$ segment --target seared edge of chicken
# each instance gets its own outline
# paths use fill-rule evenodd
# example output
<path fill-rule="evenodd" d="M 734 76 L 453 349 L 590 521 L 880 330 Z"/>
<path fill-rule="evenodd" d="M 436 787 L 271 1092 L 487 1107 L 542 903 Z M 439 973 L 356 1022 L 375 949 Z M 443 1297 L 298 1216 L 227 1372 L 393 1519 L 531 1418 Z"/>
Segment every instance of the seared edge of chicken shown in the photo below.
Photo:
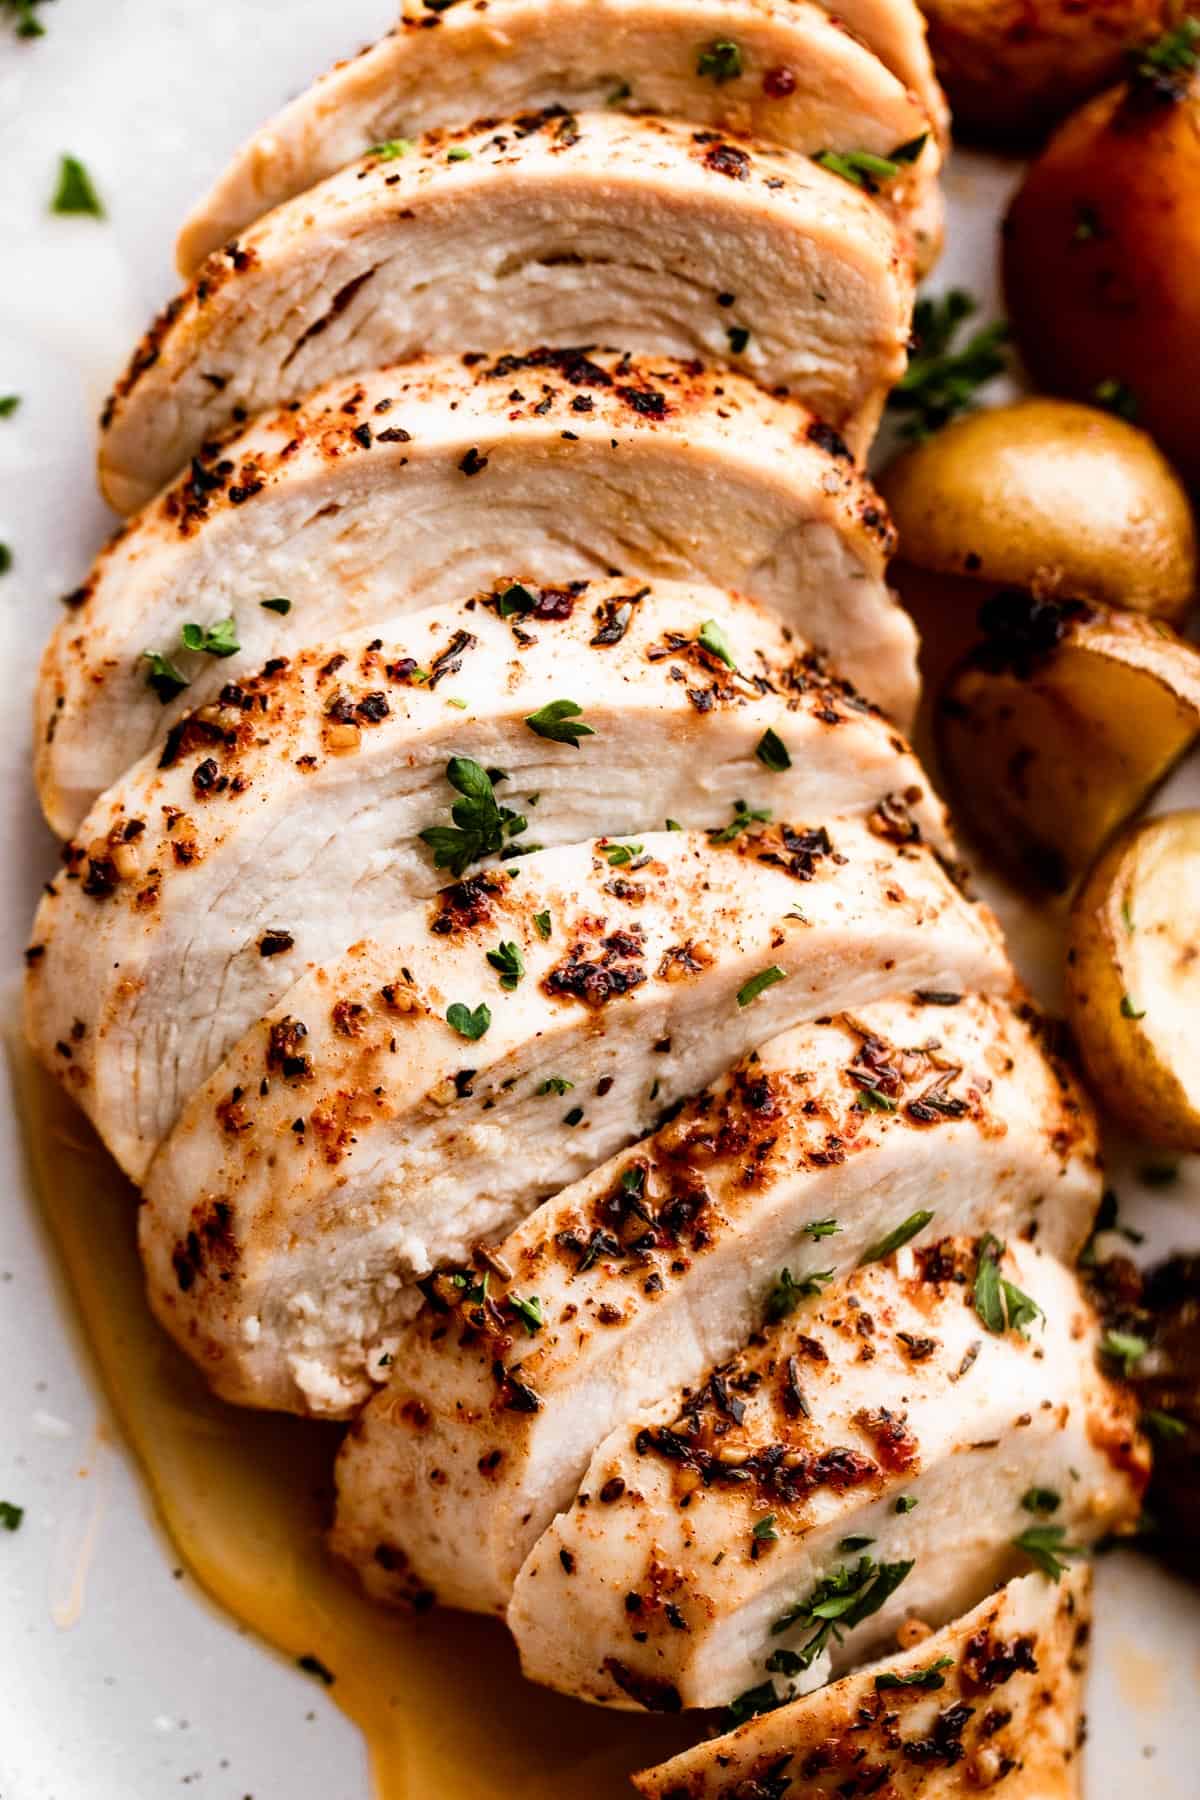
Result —
<path fill-rule="evenodd" d="M 1043 1056 L 1034 1025 L 1002 1001 L 942 994 L 877 1004 L 787 1032 L 751 1054 L 657 1133 L 544 1204 L 481 1262 L 426 1279 L 427 1306 L 392 1349 L 389 1383 L 356 1422 L 341 1453 L 335 1546 L 375 1598 L 393 1602 L 427 1590 L 454 1607 L 504 1611 L 521 1564 L 556 1512 L 569 1508 L 598 1442 L 627 1419 L 731 1357 L 776 1304 L 814 1279 L 844 1276 L 899 1222 L 925 1210 L 932 1218 L 920 1241 L 957 1231 L 1029 1236 L 1072 1259 L 1087 1236 L 1101 1192 L 1095 1128 L 1087 1101 L 1069 1073 Z M 521 1409 L 497 1372 L 510 1368 L 537 1404 Z"/>
<path fill-rule="evenodd" d="M 910 1614 L 938 1627 L 1035 1559 L 1045 1566 L 1136 1518 L 1150 1463 L 1130 1391 L 1111 1382 L 1098 1366 L 1099 1327 L 1071 1271 L 1027 1242 L 989 1237 L 913 1243 L 795 1308 L 705 1381 L 623 1424 L 596 1450 L 576 1499 L 540 1539 L 521 1570 L 507 1614 L 528 1677 L 592 1701 L 666 1709 L 722 1706 L 772 1677 L 783 1696 L 878 1652 Z"/>
<path fill-rule="evenodd" d="M 834 653 L 838 670 L 902 722 L 911 715 L 917 688 L 914 626 L 886 589 L 885 562 L 895 539 L 884 507 L 836 434 L 797 403 L 775 398 L 732 372 L 614 352 L 531 349 L 493 358 L 433 357 L 326 388 L 199 457 L 192 470 L 126 526 L 101 555 L 46 649 L 37 699 L 36 762 L 40 798 L 53 828 L 69 836 L 99 795 L 189 711 L 216 699 L 224 685 L 305 644 L 493 585 L 516 569 L 541 582 L 612 576 L 695 580 L 755 597 L 818 649 Z"/>
<path fill-rule="evenodd" d="M 1090 1568 L 1076 1564 L 1054 1582 L 1039 1573 L 1018 1577 L 951 1624 L 931 1634 L 910 1622 L 903 1650 L 633 1777 L 633 1784 L 646 1800 L 746 1800 L 747 1795 L 803 1800 L 816 1795 L 885 1793 L 894 1800 L 954 1800 L 994 1789 L 1008 1800 L 1079 1800 L 1084 1687 L 1091 1627 L 1092 1581 Z"/>
<path fill-rule="evenodd" d="M 927 848 L 890 846 L 857 819 L 809 830 L 773 823 L 759 837 L 718 845 L 699 832 L 650 835 L 626 862 L 607 841 L 546 852 L 462 882 L 300 981 L 191 1100 L 150 1168 L 140 1220 L 152 1302 L 164 1323 L 205 1367 L 220 1392 L 252 1403 L 331 1412 L 349 1411 L 383 1375 L 384 1341 L 415 1308 L 414 1278 L 509 1229 L 539 1201 L 648 1131 L 665 1107 L 700 1088 L 757 1041 L 836 1006 L 857 1007 L 898 988 L 1007 992 L 1013 980 L 993 919 L 961 897 Z"/>
<path fill-rule="evenodd" d="M 728 361 L 770 389 L 800 399 L 862 455 L 874 435 L 887 393 L 905 368 L 914 279 L 889 218 L 862 189 L 804 157 L 669 120 L 551 109 L 424 136 L 402 157 L 380 150 L 276 210 L 202 264 L 189 289 L 171 301 L 137 349 L 104 410 L 99 457 L 101 486 L 119 511 L 133 511 L 237 420 L 301 398 L 322 383 L 431 352 L 492 351 L 515 342 L 572 346 L 598 338 L 641 353 Z"/>
<path fill-rule="evenodd" d="M 864 150 L 881 157 L 919 137 L 933 118 L 936 138 L 944 133 L 945 112 L 915 6 L 873 0 L 836 9 L 869 48 L 813 6 L 790 0 L 541 0 L 490 0 L 486 9 L 463 5 L 433 13 L 423 5 L 379 43 L 332 70 L 249 139 L 187 219 L 176 247 L 180 272 L 190 277 L 204 258 L 261 215 L 366 154 L 374 145 L 553 105 L 669 115 L 704 126 L 752 133 L 762 141 L 810 154 Z M 941 232 L 936 185 L 941 156 L 936 141 L 880 195 L 900 215 L 913 214 L 921 260 L 930 260 Z M 713 61 L 713 45 L 736 44 L 736 73 L 729 56 Z"/>
<path fill-rule="evenodd" d="M 92 808 L 39 908 L 28 953 L 26 1033 L 40 1056 L 84 1108 L 120 1164 L 137 1181 L 186 1100 L 243 1034 L 313 965 L 327 961 L 384 918 L 494 855 L 680 825 L 755 834 L 771 816 L 866 814 L 878 836 L 954 854 L 943 809 L 893 726 L 832 675 L 769 614 L 749 601 L 704 588 L 608 581 L 549 589 L 512 582 L 462 603 L 379 625 L 378 633 L 322 642 L 224 689 L 215 702 L 175 723 L 163 751 L 146 756 Z M 585 700 L 585 747 L 547 741 L 526 723 L 562 698 L 564 679 Z M 451 804 L 470 817 L 467 832 L 451 826 Z"/>

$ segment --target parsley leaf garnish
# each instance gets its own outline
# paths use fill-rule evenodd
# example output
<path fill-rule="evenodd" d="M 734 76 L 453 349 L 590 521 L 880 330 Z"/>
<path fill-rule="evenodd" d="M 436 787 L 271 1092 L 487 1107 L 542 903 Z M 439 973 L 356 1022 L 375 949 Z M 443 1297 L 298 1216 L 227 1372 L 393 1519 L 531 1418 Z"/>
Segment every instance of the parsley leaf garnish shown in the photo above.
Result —
<path fill-rule="evenodd" d="M 768 1293 L 764 1315 L 769 1323 L 777 1323 L 793 1313 L 801 1301 L 817 1297 L 834 1278 L 834 1271 L 815 1271 L 794 1278 L 789 1268 L 784 1268 Z"/>
<path fill-rule="evenodd" d="M 874 1677 L 876 1691 L 904 1688 L 912 1688 L 928 1691 L 940 1690 L 944 1685 L 943 1670 L 953 1666 L 954 1658 L 947 1655 L 938 1658 L 925 1668 L 902 1676 L 888 1671 Z"/>
<path fill-rule="evenodd" d="M 0 397 L 0 418 L 7 418 L 12 416 L 18 409 L 21 403 L 19 395 L 12 394 Z"/>
<path fill-rule="evenodd" d="M 194 623 L 184 623 L 180 634 L 184 650 L 203 653 L 218 658 L 227 658 L 237 653 L 241 647 L 237 638 L 236 621 L 234 616 L 216 621 L 210 628 Z"/>
<path fill-rule="evenodd" d="M 1187 1433 L 1187 1426 L 1184 1421 L 1169 1412 L 1158 1409 L 1150 1409 L 1142 1414 L 1141 1421 L 1142 1427 L 1163 1441 L 1184 1437 Z"/>
<path fill-rule="evenodd" d="M 292 601 L 284 597 L 276 597 L 261 601 L 260 605 L 262 609 L 274 612 L 285 617 L 292 609 Z"/>
<path fill-rule="evenodd" d="M 908 1217 L 905 1221 L 867 1250 L 860 1257 L 859 1266 L 884 1260 L 915 1237 L 935 1217 L 931 1210 L 919 1210 Z"/>
<path fill-rule="evenodd" d="M 500 987 L 508 991 L 514 991 L 525 974 L 525 966 L 521 950 L 515 942 L 502 941 L 496 949 L 487 952 L 486 961 L 500 973 Z"/>
<path fill-rule="evenodd" d="M 10 1532 L 14 1532 L 20 1528 L 24 1515 L 24 1508 L 7 1501 L 0 1501 L 0 1527 Z"/>
<path fill-rule="evenodd" d="M 447 764 L 446 777 L 449 783 L 462 797 L 450 808 L 454 825 L 430 827 L 420 831 L 420 838 L 433 853 L 436 867 L 448 869 L 455 878 L 461 877 L 469 864 L 501 851 L 505 837 L 514 835 L 525 829 L 525 821 L 511 809 L 500 806 L 495 797 L 492 775 L 471 758 L 454 756 Z"/>
<path fill-rule="evenodd" d="M 485 1034 L 491 1024 L 491 1013 L 486 1004 L 482 1003 L 473 1010 L 462 1003 L 454 1003 L 448 1009 L 445 1020 L 455 1032 L 468 1041 L 477 1041 Z"/>
<path fill-rule="evenodd" d="M 744 800 L 734 801 L 732 821 L 723 828 L 710 829 L 708 833 L 709 841 L 716 845 L 727 844 L 735 841 L 747 831 L 754 823 L 770 823 L 773 813 L 768 809 L 748 809 Z"/>
<path fill-rule="evenodd" d="M 783 772 L 792 766 L 790 754 L 782 740 L 773 729 L 767 728 L 756 747 L 755 756 L 769 771 L 778 773 Z"/>
<path fill-rule="evenodd" d="M 753 1718 L 776 1709 L 785 1702 L 777 1693 L 773 1682 L 769 1679 L 747 1690 L 734 1699 L 726 1709 L 725 1722 L 730 1730 Z"/>
<path fill-rule="evenodd" d="M 163 706 L 168 704 L 190 686 L 190 682 L 169 658 L 158 651 L 148 649 L 141 652 L 141 659 L 149 664 L 146 685 L 154 691 Z"/>
<path fill-rule="evenodd" d="M 1007 1246 L 990 1233 L 985 1233 L 979 1243 L 974 1292 L 975 1310 L 987 1329 L 997 1335 L 1002 1335 L 1010 1328 L 1027 1337 L 1027 1327 L 1043 1316 L 1041 1309 L 1030 1297 L 1000 1274 L 999 1265 Z"/>
<path fill-rule="evenodd" d="M 806 1236 L 815 1241 L 837 1234 L 841 1231 L 841 1227 L 835 1218 L 814 1221 L 802 1227 L 802 1235 Z"/>
<path fill-rule="evenodd" d="M 1120 1013 L 1123 1018 L 1136 1021 L 1146 1017 L 1145 1009 L 1138 1009 L 1135 1003 L 1129 995 L 1125 993 L 1122 997 L 1120 1004 Z"/>
<path fill-rule="evenodd" d="M 697 639 L 701 647 L 736 672 L 737 663 L 727 637 L 722 627 L 714 619 L 703 622 Z"/>
<path fill-rule="evenodd" d="M 913 337 L 915 346 L 906 371 L 887 402 L 894 411 L 910 415 L 901 433 L 911 441 L 921 441 L 972 405 L 980 388 L 1007 367 L 1001 347 L 1007 340 L 1008 328 L 1002 320 L 976 330 L 960 350 L 953 347 L 960 326 L 977 311 L 976 303 L 965 291 L 954 289 L 939 301 L 923 299 L 915 307 Z"/>
<path fill-rule="evenodd" d="M 810 1667 L 826 1646 L 831 1635 L 839 1645 L 845 1633 L 877 1612 L 907 1577 L 914 1565 L 913 1560 L 879 1564 L 865 1554 L 853 1569 L 843 1564 L 817 1584 L 810 1595 L 780 1616 L 771 1626 L 771 1636 L 780 1635 L 798 1625 L 815 1625 L 815 1630 L 799 1651 L 774 1652 L 766 1667 L 792 1675 Z"/>
<path fill-rule="evenodd" d="M 741 326 L 727 327 L 727 336 L 730 346 L 731 352 L 736 355 L 742 354 L 746 349 L 750 340 L 751 333 L 748 327 Z"/>
<path fill-rule="evenodd" d="M 1020 1504 L 1025 1511 L 1044 1517 L 1053 1514 L 1061 1504 L 1061 1495 L 1055 1490 L 1038 1486 L 1031 1486 L 1022 1496 Z"/>
<path fill-rule="evenodd" d="M 375 157 L 382 161 L 396 160 L 409 154 L 414 148 L 413 141 L 405 138 L 386 140 L 373 146 L 368 150 L 367 155 Z"/>
<path fill-rule="evenodd" d="M 776 1526 L 776 1515 L 771 1513 L 757 1520 L 753 1526 L 752 1535 L 756 1541 L 761 1542 L 778 1541 L 780 1535 Z"/>
<path fill-rule="evenodd" d="M 582 708 L 572 700 L 564 699 L 549 703 L 534 714 L 527 717 L 525 723 L 536 735 L 553 742 L 568 744 L 578 748 L 579 739 L 595 734 L 594 728 L 581 720 Z"/>
<path fill-rule="evenodd" d="M 827 149 L 814 154 L 812 160 L 828 171 L 871 194 L 877 194 L 881 184 L 896 178 L 902 167 L 915 161 L 927 142 L 928 134 L 923 134 L 898 146 L 886 157 L 863 150 L 834 151 Z"/>
<path fill-rule="evenodd" d="M 739 990 L 737 996 L 737 1005 L 742 1008 L 749 1005 L 768 989 L 786 979 L 786 972 L 777 965 L 773 965 L 750 978 Z"/>
<path fill-rule="evenodd" d="M 1145 1356 L 1150 1347 L 1147 1339 L 1138 1335 L 1115 1330 L 1107 1330 L 1101 1342 L 1101 1351 L 1107 1357 L 1121 1365 L 1121 1372 L 1126 1378 L 1130 1376 L 1134 1365 Z"/>
<path fill-rule="evenodd" d="M 633 844 L 607 844 L 602 847 L 602 852 L 610 866 L 619 867 L 628 865 L 643 853 L 643 846 L 640 842 Z"/>
<path fill-rule="evenodd" d="M 521 1319 L 529 1336 L 535 1336 L 543 1328 L 544 1320 L 540 1298 L 536 1296 L 525 1297 L 509 1294 L 508 1303 Z"/>
<path fill-rule="evenodd" d="M 561 1077 L 551 1077 L 542 1081 L 537 1090 L 539 1096 L 552 1095 L 563 1096 L 576 1085 L 571 1081 Z"/>
<path fill-rule="evenodd" d="M 739 77 L 743 71 L 743 60 L 739 44 L 732 40 L 717 40 L 700 51 L 697 62 L 697 74 L 704 78 L 710 78 L 719 86 Z"/>
<path fill-rule="evenodd" d="M 1036 1568 L 1054 1582 L 1058 1582 L 1067 1565 L 1060 1558 L 1082 1555 L 1082 1549 L 1065 1544 L 1065 1527 L 1057 1526 L 1031 1526 L 1012 1540 L 1013 1545 L 1024 1552 L 1034 1564 Z"/>
<path fill-rule="evenodd" d="M 551 935 L 551 915 L 548 909 L 534 915 L 534 924 L 540 938 L 547 941 Z"/>
<path fill-rule="evenodd" d="M 45 28 L 37 17 L 34 9 L 45 0 L 0 0 L 0 10 L 10 17 L 17 37 L 31 39 L 45 35 Z"/>
<path fill-rule="evenodd" d="M 88 173 L 82 162 L 73 156 L 64 153 L 61 158 L 58 182 L 51 203 L 51 212 L 62 215 L 85 215 L 97 218 L 105 217 L 104 208 Z"/>

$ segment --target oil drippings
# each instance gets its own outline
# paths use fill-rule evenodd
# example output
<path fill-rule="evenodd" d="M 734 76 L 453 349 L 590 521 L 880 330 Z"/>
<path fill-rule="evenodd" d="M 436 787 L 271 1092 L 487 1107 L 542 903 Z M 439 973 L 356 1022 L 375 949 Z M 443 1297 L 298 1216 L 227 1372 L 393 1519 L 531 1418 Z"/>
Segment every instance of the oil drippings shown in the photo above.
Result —
<path fill-rule="evenodd" d="M 673 1754 L 696 1734 L 680 1722 L 603 1712 L 523 1682 L 513 1648 L 500 1622 L 438 1611 L 419 1619 L 390 1614 L 364 1600 L 322 1550 L 338 1427 L 231 1408 L 211 1396 L 195 1370 L 155 1324 L 145 1300 L 135 1238 L 137 1197 L 64 1094 L 19 1047 L 10 1046 L 35 1181 L 116 1420 L 139 1462 L 177 1556 L 216 1603 L 289 1660 L 315 1656 L 335 1677 L 328 1696 L 359 1726 L 368 1744 L 376 1800 L 481 1800 L 520 1793 L 525 1800 L 613 1800 L 629 1796 L 628 1771 Z"/>

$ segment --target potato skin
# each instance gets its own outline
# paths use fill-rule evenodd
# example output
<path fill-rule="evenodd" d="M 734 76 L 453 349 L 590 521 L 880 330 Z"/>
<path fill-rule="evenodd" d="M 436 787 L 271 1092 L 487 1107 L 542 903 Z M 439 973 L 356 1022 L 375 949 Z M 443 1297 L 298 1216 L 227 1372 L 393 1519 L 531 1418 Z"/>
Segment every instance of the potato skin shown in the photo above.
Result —
<path fill-rule="evenodd" d="M 1194 949 L 1200 886 L 1200 811 L 1165 815 L 1128 828 L 1101 856 L 1075 900 L 1068 925 L 1065 1010 L 1092 1085 L 1112 1116 L 1147 1143 L 1173 1150 L 1200 1152 L 1200 1029 Z"/>
<path fill-rule="evenodd" d="M 1192 602 L 1197 582 L 1197 544 L 1190 504 L 1178 479 L 1145 433 L 1096 408 L 1041 397 L 967 415 L 894 460 L 879 483 L 900 535 L 900 554 L 909 567 L 973 580 L 980 601 L 1000 585 L 1121 608 L 1179 622 Z"/>
<path fill-rule="evenodd" d="M 1120 76 L 1125 48 L 1160 34 L 1177 9 L 1170 0 L 922 0 L 937 71 L 948 92 L 957 127 L 1006 138 L 1026 138 L 1054 123 L 1080 102 Z"/>
<path fill-rule="evenodd" d="M 1155 99 L 1123 86 L 1096 97 L 1067 122 L 1032 166 L 1013 203 L 1005 225 L 1004 272 L 1008 312 L 1034 380 L 1052 392 L 1091 399 L 1102 382 L 1120 381 L 1135 399 L 1138 418 L 1194 488 L 1200 481 L 1200 205 L 1200 81 L 1195 79 L 1179 99 Z"/>

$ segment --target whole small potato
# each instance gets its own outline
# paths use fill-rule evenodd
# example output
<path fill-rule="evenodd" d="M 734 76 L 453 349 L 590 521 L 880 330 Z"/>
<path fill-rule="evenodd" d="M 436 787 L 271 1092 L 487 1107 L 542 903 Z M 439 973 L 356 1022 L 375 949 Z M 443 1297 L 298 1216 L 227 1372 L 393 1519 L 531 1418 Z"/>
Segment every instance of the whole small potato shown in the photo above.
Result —
<path fill-rule="evenodd" d="M 1143 424 L 1194 487 L 1200 480 L 1200 82 L 1185 67 L 1177 87 L 1171 80 L 1132 82 L 1093 99 L 1063 126 L 1031 168 L 1011 207 L 1005 227 L 1004 270 L 1008 312 L 1024 357 L 1037 383 L 1053 392 L 1090 400 L 1106 394 Z"/>
<path fill-rule="evenodd" d="M 937 70 L 948 94 L 957 125 L 1004 137 L 1027 136 L 1049 125 L 1120 75 L 1126 48 L 1162 32 L 1178 8 L 1169 0 L 922 0 Z"/>
<path fill-rule="evenodd" d="M 1197 582 L 1197 545 L 1190 504 L 1175 474 L 1144 432 L 1096 408 L 1045 398 L 1030 398 L 1011 405 L 969 414 L 895 459 L 879 482 L 899 533 L 902 565 L 896 572 L 901 592 L 921 610 L 921 588 L 934 592 L 938 611 L 960 610 L 972 632 L 979 605 L 999 588 L 1021 588 L 1045 596 L 1082 600 L 1179 621 L 1189 607 Z"/>
<path fill-rule="evenodd" d="M 1145 822 L 1119 837 L 1100 859 L 1075 901 L 1068 930 L 1066 1012 L 1091 1080 L 1112 1113 L 1145 1141 L 1166 1148 L 1200 1152 L 1200 812 L 1179 812 Z"/>

